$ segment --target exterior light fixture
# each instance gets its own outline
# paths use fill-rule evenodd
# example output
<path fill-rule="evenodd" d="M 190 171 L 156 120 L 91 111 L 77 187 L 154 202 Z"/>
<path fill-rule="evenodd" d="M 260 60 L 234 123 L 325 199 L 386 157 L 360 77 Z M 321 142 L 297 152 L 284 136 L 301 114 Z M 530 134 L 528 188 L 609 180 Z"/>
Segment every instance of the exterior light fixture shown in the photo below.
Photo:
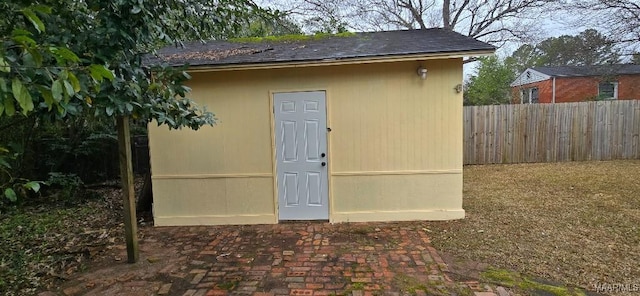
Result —
<path fill-rule="evenodd" d="M 422 66 L 421 66 L 417 69 L 417 73 L 419 77 L 420 76 L 422 80 L 425 80 L 427 76 L 427 69 Z"/>
<path fill-rule="evenodd" d="M 454 88 L 457 93 L 461 93 L 463 90 L 463 85 L 461 84 L 459 84 L 454 87 Z"/>

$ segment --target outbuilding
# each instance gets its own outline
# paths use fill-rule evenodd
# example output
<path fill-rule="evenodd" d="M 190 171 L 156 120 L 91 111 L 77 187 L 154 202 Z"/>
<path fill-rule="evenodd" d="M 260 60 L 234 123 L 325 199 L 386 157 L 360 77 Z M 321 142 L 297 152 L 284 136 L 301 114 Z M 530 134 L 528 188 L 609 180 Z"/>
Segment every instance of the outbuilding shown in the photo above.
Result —
<path fill-rule="evenodd" d="M 290 220 L 327 220 L 332 223 L 339 222 L 459 219 L 465 215 L 462 205 L 462 156 L 463 124 L 462 111 L 463 57 L 493 54 L 495 47 L 448 30 L 428 29 L 255 39 L 191 43 L 179 48 L 171 47 L 158 51 L 158 58 L 172 65 L 189 65 L 191 98 L 214 112 L 219 120 L 217 125 L 197 130 L 170 130 L 164 126 L 149 125 L 149 140 L 154 201 L 153 212 L 156 225 L 269 224 Z"/>

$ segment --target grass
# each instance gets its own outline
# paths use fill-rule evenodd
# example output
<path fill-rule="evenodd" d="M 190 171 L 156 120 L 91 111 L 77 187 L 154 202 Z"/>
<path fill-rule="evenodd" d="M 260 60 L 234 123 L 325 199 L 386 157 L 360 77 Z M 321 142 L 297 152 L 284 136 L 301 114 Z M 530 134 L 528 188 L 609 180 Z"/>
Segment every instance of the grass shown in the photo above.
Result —
<path fill-rule="evenodd" d="M 640 160 L 622 161 L 468 166 L 464 168 L 464 207 L 467 213 L 467 219 L 456 221 L 429 223 L 430 235 L 435 248 L 461 259 L 487 263 L 502 269 L 514 270 L 525 275 L 589 289 L 596 283 L 622 283 L 637 282 L 640 278 L 640 215 Z M 512 285 L 519 286 L 528 281 L 522 281 Z M 566 295 L 555 290 L 554 295 Z M 507 279 L 503 279 L 505 286 L 510 283 Z"/>
<path fill-rule="evenodd" d="M 545 295 L 566 296 L 584 296 L 585 294 L 581 291 L 561 286 L 542 283 L 523 276 L 517 272 L 501 269 L 490 268 L 481 274 L 481 278 L 483 281 L 510 288 L 529 294 L 540 294 L 542 291 Z"/>

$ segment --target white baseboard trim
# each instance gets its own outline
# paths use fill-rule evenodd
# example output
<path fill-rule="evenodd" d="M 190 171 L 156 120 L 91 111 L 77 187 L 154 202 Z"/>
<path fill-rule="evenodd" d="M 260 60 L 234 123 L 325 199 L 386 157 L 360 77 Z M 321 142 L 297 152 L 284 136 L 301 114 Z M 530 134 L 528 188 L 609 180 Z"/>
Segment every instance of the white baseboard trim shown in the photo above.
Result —
<path fill-rule="evenodd" d="M 414 221 L 418 220 L 431 221 L 436 221 L 462 219 L 465 217 L 465 212 L 462 208 L 458 210 L 421 210 L 399 211 L 369 211 L 347 212 L 340 212 L 331 214 L 330 223 L 356 222 L 381 222 L 404 221 Z M 223 215 L 201 216 L 166 216 L 154 217 L 154 226 L 186 226 L 209 225 L 240 225 L 263 224 L 277 224 L 278 220 L 276 216 L 272 214 L 266 214 L 262 215 Z"/>

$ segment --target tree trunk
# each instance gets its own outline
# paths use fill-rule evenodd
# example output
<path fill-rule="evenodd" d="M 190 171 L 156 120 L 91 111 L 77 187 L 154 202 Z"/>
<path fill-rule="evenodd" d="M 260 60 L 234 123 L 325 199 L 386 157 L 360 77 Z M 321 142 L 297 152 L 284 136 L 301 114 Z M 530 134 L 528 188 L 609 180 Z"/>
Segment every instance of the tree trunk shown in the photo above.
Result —
<path fill-rule="evenodd" d="M 137 233 L 137 227 L 135 193 L 134 188 L 132 162 L 131 145 L 129 124 L 129 120 L 128 116 L 119 116 L 117 119 L 117 125 L 119 148 L 120 173 L 121 177 L 123 193 L 125 234 L 127 249 L 128 263 L 137 263 L 139 255 Z"/>
<path fill-rule="evenodd" d="M 442 18 L 443 22 L 443 28 L 451 31 L 450 9 L 450 0 L 443 0 Z"/>

